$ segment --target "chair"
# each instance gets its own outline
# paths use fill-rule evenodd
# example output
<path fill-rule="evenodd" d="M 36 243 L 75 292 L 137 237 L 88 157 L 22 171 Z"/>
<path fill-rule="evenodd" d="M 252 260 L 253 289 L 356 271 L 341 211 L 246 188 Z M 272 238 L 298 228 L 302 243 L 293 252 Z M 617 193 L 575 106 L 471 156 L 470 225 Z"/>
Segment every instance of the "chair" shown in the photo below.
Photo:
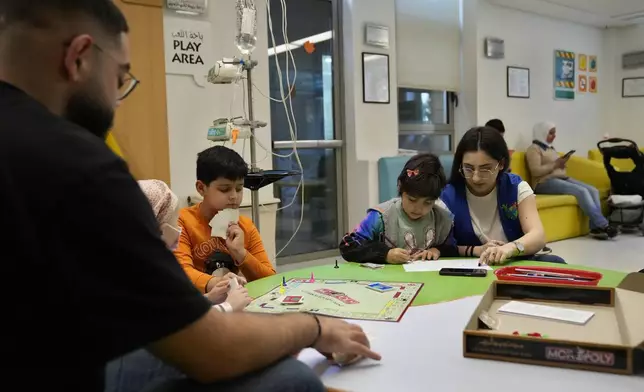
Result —
<path fill-rule="evenodd" d="M 386 201 L 398 196 L 397 180 L 399 175 L 407 162 L 413 155 L 400 155 L 395 157 L 389 157 L 381 158 L 378 162 L 379 192 L 379 201 L 382 202 Z M 448 179 L 451 172 L 454 157 L 450 154 L 444 154 L 438 156 Z"/>

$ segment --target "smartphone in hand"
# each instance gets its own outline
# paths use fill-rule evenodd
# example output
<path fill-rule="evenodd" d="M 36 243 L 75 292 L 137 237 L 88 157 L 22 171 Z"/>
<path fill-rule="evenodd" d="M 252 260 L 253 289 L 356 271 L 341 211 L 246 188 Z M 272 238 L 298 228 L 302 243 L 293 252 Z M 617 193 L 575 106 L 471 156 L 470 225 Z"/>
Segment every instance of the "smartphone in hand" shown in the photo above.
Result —
<path fill-rule="evenodd" d="M 570 150 L 570 151 L 563 155 L 562 158 L 563 159 L 568 159 L 577 151 L 575 150 Z"/>

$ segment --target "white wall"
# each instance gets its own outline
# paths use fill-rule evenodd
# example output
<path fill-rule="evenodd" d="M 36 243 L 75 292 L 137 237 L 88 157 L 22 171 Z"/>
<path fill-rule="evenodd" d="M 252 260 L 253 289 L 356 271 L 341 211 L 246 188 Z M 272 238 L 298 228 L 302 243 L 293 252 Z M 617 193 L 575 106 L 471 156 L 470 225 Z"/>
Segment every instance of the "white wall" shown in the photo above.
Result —
<path fill-rule="evenodd" d="M 459 73 L 460 87 L 457 105 L 455 109 L 455 136 L 454 145 L 456 146 L 466 131 L 470 128 L 477 125 L 478 121 L 478 79 L 477 72 L 479 60 L 478 48 L 479 44 L 478 30 L 477 26 L 478 24 L 479 0 L 459 0 L 459 26 L 460 30 L 459 45 Z"/>
<path fill-rule="evenodd" d="M 532 126 L 539 121 L 550 121 L 557 124 L 558 136 L 554 146 L 563 151 L 574 148 L 584 155 L 587 150 L 593 148 L 604 133 L 602 129 L 603 109 L 601 95 L 606 93 L 606 59 L 602 51 L 603 45 L 602 30 L 491 5 L 481 1 L 478 16 L 478 67 L 477 71 L 478 87 L 478 121 L 481 125 L 492 118 L 501 118 L 506 126 L 506 139 L 510 148 L 525 149 L 532 141 Z M 554 101 L 553 96 L 553 52 L 556 48 L 591 55 L 598 55 L 598 94 L 576 93 L 574 101 Z M 506 67 L 510 65 L 530 68 L 531 98 L 527 99 L 506 98 Z M 488 36 L 505 39 L 505 60 L 488 60 L 483 57 L 483 39 Z"/>
<path fill-rule="evenodd" d="M 345 129 L 347 175 L 347 197 L 348 221 L 350 229 L 363 219 L 367 209 L 378 202 L 377 162 L 379 158 L 396 155 L 398 146 L 397 127 L 397 75 L 395 5 L 394 0 L 343 0 L 343 52 L 345 115 L 346 120 Z M 390 69 L 390 104 L 363 104 L 362 87 L 362 52 L 375 52 L 389 55 Z M 390 49 L 380 49 L 364 45 L 364 27 L 367 22 L 389 27 L 390 37 Z"/>
<path fill-rule="evenodd" d="M 629 70 L 622 70 L 622 55 L 629 52 L 644 50 L 644 24 L 622 28 L 612 28 L 605 31 L 604 36 L 604 41 L 606 60 L 606 78 L 607 82 L 605 86 L 605 113 L 603 127 L 605 133 L 612 137 L 619 137 L 631 139 L 637 142 L 639 146 L 644 146 L 644 98 L 622 98 L 622 79 L 626 77 L 644 77 L 644 68 Z"/>
<path fill-rule="evenodd" d="M 460 85 L 460 68 L 459 63 L 460 51 L 459 42 L 460 38 L 459 23 L 459 0 L 395 0 L 398 82 L 399 86 L 450 90 L 457 91 Z"/>
<path fill-rule="evenodd" d="M 170 170 L 173 191 L 177 194 L 183 203 L 188 196 L 196 194 L 195 186 L 196 176 L 196 157 L 198 153 L 214 144 L 206 139 L 207 131 L 213 120 L 230 116 L 230 104 L 236 87 L 236 102 L 233 108 L 233 115 L 241 115 L 242 86 L 208 84 L 205 88 L 198 87 L 191 76 L 166 74 L 169 136 Z M 241 56 L 234 42 L 236 31 L 235 2 L 230 0 L 210 0 L 209 5 L 209 15 L 194 19 L 210 21 L 212 25 L 213 59 Z M 257 1 L 258 39 L 257 45 L 252 57 L 260 62 L 253 71 L 253 82 L 264 93 L 268 93 L 268 49 L 266 7 L 264 1 Z M 269 101 L 255 92 L 254 107 L 255 119 L 268 122 L 268 127 L 257 130 L 258 138 L 266 147 L 271 148 L 270 117 Z M 260 191 L 260 202 L 268 203 L 273 201 L 272 187 L 268 186 Z M 166 10 L 164 16 L 166 22 L 172 18 L 190 18 Z M 272 168 L 272 159 L 268 158 L 259 164 L 262 169 Z M 250 149 L 248 140 L 244 155 L 245 161 L 250 162 Z M 233 148 L 241 154 L 243 149 L 243 141 L 239 140 Z M 250 193 L 246 191 L 244 205 L 250 204 Z M 258 159 L 262 159 L 266 154 L 258 147 Z"/>

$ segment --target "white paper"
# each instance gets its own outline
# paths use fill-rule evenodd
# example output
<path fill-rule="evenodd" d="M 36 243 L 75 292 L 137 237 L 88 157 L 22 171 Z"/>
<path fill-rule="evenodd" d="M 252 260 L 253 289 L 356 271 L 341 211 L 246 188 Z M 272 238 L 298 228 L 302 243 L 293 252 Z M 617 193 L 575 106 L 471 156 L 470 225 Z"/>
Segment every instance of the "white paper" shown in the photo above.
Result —
<path fill-rule="evenodd" d="M 479 266 L 479 259 L 445 259 L 447 260 L 411 261 L 403 266 L 406 272 L 428 272 L 439 271 L 443 268 L 472 269 L 481 269 L 492 270 L 492 268 L 487 265 L 483 265 Z"/>
<path fill-rule="evenodd" d="M 529 73 L 528 69 L 509 67 L 508 70 L 508 96 L 513 97 L 529 98 L 530 94 Z"/>
<path fill-rule="evenodd" d="M 390 99 L 389 84 L 389 59 L 387 55 L 379 54 L 373 54 L 363 53 L 363 100 L 368 103 L 389 103 Z"/>
<path fill-rule="evenodd" d="M 498 312 L 503 313 L 507 313 L 533 317 L 549 319 L 567 322 L 580 325 L 586 324 L 594 315 L 594 312 L 555 307 L 543 305 L 539 305 L 526 302 L 512 301 L 499 308 Z"/>
<path fill-rule="evenodd" d="M 226 238 L 226 235 L 229 223 L 233 222 L 238 224 L 239 220 L 239 209 L 226 209 L 219 212 L 215 216 L 210 222 L 211 232 L 211 236 L 215 237 Z"/>

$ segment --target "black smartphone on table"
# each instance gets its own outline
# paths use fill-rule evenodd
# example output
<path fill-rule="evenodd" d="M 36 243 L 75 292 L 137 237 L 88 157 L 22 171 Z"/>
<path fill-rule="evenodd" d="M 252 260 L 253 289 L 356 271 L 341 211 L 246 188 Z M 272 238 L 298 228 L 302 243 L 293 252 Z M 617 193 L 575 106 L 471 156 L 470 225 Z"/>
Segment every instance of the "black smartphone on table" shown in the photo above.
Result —
<path fill-rule="evenodd" d="M 439 271 L 439 275 L 446 276 L 453 276 L 476 277 L 487 277 L 487 269 L 474 269 L 452 268 L 443 268 Z"/>

